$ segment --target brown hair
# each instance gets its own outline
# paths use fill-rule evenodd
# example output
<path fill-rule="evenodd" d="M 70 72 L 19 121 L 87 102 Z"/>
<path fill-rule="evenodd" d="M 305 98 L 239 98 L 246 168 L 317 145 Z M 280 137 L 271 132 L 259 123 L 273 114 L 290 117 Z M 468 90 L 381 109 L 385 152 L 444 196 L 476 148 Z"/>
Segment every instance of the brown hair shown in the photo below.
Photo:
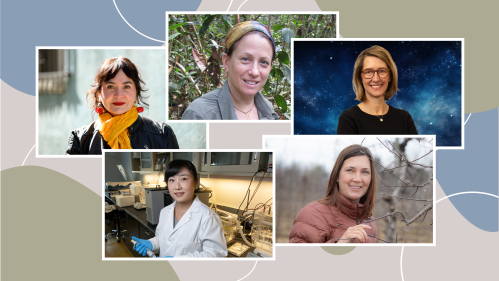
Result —
<path fill-rule="evenodd" d="M 318 200 L 318 202 L 327 205 L 333 205 L 339 207 L 341 203 L 339 195 L 340 194 L 338 184 L 339 174 L 345 160 L 355 156 L 365 156 L 369 159 L 371 172 L 371 181 L 367 191 L 361 198 L 359 202 L 365 206 L 359 218 L 366 219 L 371 216 L 374 205 L 378 183 L 373 158 L 369 149 L 363 146 L 354 144 L 343 149 L 338 156 L 335 163 L 329 179 L 326 195 L 323 199 Z"/>
<path fill-rule="evenodd" d="M 101 88 L 104 82 L 106 82 L 114 78 L 121 69 L 128 78 L 132 79 L 135 85 L 137 93 L 137 97 L 138 103 L 146 107 L 149 105 L 144 102 L 141 93 L 147 91 L 144 87 L 146 83 L 141 79 L 140 74 L 136 66 L 127 58 L 126 58 L 120 56 L 107 59 L 103 61 L 98 70 L 93 83 L 91 86 L 92 88 L 87 91 L 86 96 L 88 106 L 92 109 L 94 113 L 98 103 L 98 94 L 100 94 Z"/>
<path fill-rule="evenodd" d="M 398 84 L 397 80 L 398 76 L 396 65 L 391 56 L 389 52 L 384 48 L 380 46 L 376 45 L 361 52 L 358 57 L 355 63 L 354 69 L 353 80 L 352 82 L 354 91 L 356 94 L 356 100 L 363 101 L 365 100 L 365 90 L 362 81 L 361 71 L 363 70 L 363 65 L 365 57 L 368 56 L 376 57 L 380 59 L 385 62 L 390 70 L 391 81 L 387 90 L 384 95 L 385 100 L 389 100 L 399 89 L 397 88 Z"/>

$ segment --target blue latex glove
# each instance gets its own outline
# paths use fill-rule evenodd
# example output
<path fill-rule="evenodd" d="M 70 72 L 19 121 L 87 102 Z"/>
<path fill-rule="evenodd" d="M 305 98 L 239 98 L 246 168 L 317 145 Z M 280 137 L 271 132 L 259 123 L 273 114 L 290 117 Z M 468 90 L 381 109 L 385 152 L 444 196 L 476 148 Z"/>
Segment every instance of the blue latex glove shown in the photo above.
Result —
<path fill-rule="evenodd" d="M 165 256 L 163 257 L 156 257 L 159 258 L 173 258 L 173 256 Z"/>
<path fill-rule="evenodd" d="M 147 249 L 151 250 L 152 252 L 153 247 L 152 243 L 148 240 L 141 239 L 134 237 L 132 237 L 132 240 L 136 241 L 137 243 L 134 247 L 134 248 L 139 254 L 143 256 L 147 256 Z"/>

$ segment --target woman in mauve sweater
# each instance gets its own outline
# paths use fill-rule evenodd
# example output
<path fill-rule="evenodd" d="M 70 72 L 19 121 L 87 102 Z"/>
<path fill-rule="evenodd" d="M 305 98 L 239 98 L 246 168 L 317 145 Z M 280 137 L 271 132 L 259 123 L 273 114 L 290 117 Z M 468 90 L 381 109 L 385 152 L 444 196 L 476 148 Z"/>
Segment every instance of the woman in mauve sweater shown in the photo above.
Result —
<path fill-rule="evenodd" d="M 351 145 L 342 150 L 337 158 L 329 179 L 327 192 L 324 198 L 306 205 L 299 213 L 295 219 L 290 235 L 289 243 L 377 243 L 377 229 L 374 221 L 370 221 L 374 206 L 376 190 L 378 185 L 372 154 L 368 148 L 360 145 Z"/>

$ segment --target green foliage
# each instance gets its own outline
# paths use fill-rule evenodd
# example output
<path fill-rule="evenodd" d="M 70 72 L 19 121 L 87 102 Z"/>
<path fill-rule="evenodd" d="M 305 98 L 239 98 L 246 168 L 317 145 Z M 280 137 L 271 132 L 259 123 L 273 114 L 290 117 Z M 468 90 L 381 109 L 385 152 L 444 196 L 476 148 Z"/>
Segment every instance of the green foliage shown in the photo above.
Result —
<path fill-rule="evenodd" d="M 211 23 L 214 19 L 217 16 L 213 15 L 211 16 L 210 16 L 204 21 L 202 26 L 199 30 L 199 36 L 202 36 L 206 31 L 209 27 Z"/>
<path fill-rule="evenodd" d="M 183 112 L 192 100 L 223 85 L 227 75 L 223 70 L 222 58 L 223 54 L 226 34 L 236 23 L 236 16 L 240 17 L 240 21 L 255 20 L 265 24 L 271 31 L 275 41 L 277 55 L 272 64 L 272 69 L 264 87 L 261 92 L 274 106 L 274 110 L 280 115 L 281 119 L 291 119 L 291 113 L 291 38 L 313 38 L 336 37 L 336 22 L 335 15 L 264 15 L 260 14 L 230 15 L 212 15 L 208 14 L 202 15 L 188 14 L 184 15 L 170 15 L 168 32 L 169 54 L 169 119 L 180 119 Z"/>
<path fill-rule="evenodd" d="M 275 98 L 275 100 L 277 104 L 277 106 L 281 108 L 281 113 L 285 113 L 287 110 L 287 105 L 285 100 L 282 96 L 278 95 L 276 95 Z"/>
<path fill-rule="evenodd" d="M 182 33 L 178 33 L 178 32 L 168 37 L 168 41 L 169 40 L 173 39 Z"/>

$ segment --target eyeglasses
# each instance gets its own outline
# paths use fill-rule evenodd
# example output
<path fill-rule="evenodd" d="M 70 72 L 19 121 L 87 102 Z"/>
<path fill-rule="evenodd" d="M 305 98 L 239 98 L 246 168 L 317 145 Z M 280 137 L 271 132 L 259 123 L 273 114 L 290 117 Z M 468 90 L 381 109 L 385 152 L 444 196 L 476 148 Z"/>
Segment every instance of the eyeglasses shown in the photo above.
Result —
<path fill-rule="evenodd" d="M 364 70 L 361 71 L 362 75 L 365 79 L 370 79 L 374 77 L 374 76 L 376 72 L 380 78 L 385 78 L 389 75 L 390 71 L 390 69 L 385 68 L 381 68 L 377 70 L 368 69 Z"/>

